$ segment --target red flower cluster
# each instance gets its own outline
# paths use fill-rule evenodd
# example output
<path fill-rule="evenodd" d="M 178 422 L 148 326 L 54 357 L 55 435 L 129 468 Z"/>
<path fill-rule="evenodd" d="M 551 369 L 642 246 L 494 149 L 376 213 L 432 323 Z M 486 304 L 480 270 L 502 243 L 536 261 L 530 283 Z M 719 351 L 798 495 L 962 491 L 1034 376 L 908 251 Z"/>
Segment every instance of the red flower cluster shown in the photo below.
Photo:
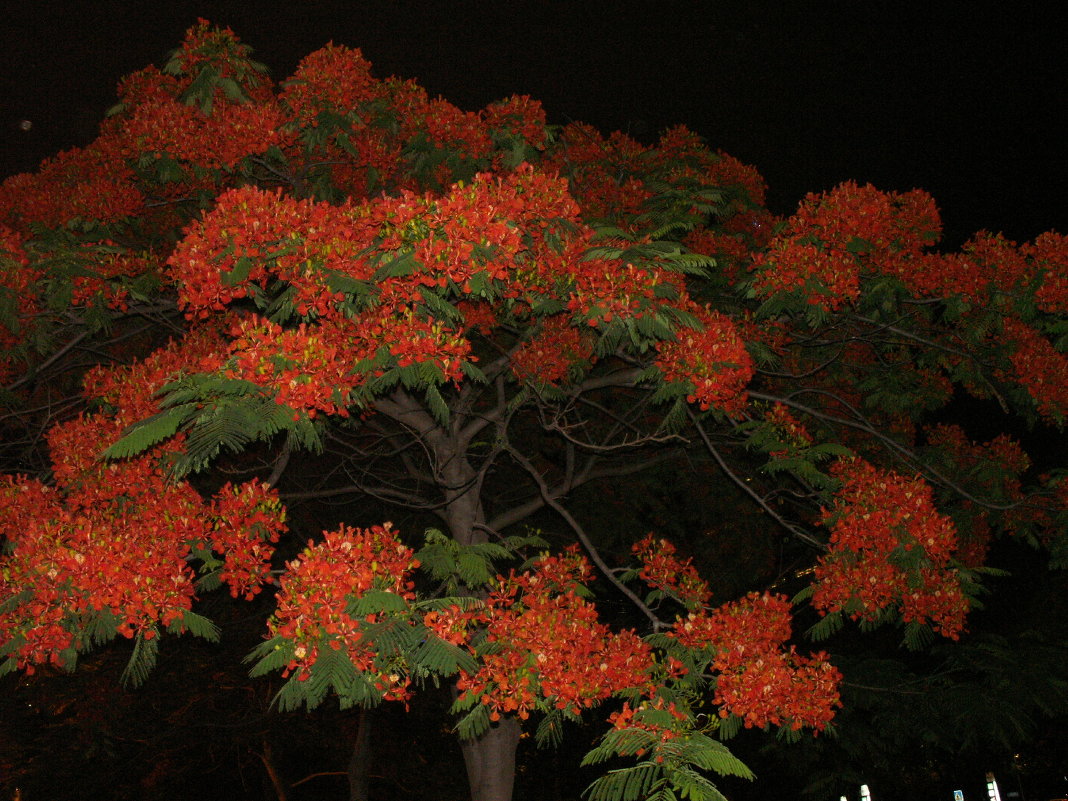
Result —
<path fill-rule="evenodd" d="M 246 157 L 259 155 L 285 141 L 280 129 L 284 122 L 282 111 L 272 99 L 243 103 L 220 100 L 215 102 L 209 114 L 181 100 L 182 82 L 163 75 L 154 75 L 151 67 L 138 81 L 126 83 L 121 96 L 125 106 L 123 115 L 115 120 L 110 132 L 118 138 L 123 156 L 131 160 L 140 159 L 147 155 L 160 159 L 167 157 L 201 168 L 214 169 L 232 169 Z"/>
<path fill-rule="evenodd" d="M 1051 314 L 1068 314 L 1068 237 L 1051 231 L 1041 234 L 1031 243 L 1023 246 L 1022 253 L 1031 260 L 1032 268 L 1040 278 L 1041 282 L 1035 294 L 1036 303 L 1040 309 Z"/>
<path fill-rule="evenodd" d="M 348 612 L 349 605 L 372 589 L 392 593 L 410 601 L 414 599 L 412 573 L 419 565 L 411 550 L 402 544 L 389 523 L 367 529 L 355 529 L 342 524 L 337 531 L 325 532 L 323 542 L 311 543 L 298 558 L 288 563 L 277 598 L 279 607 L 268 623 L 270 635 L 283 637 L 295 645 L 294 657 L 289 663 L 283 675 L 296 674 L 301 681 L 311 676 L 311 669 L 323 649 L 343 650 L 357 669 L 371 676 L 386 700 L 402 700 L 407 697 L 410 678 L 399 665 L 388 665 L 362 634 L 364 624 L 379 622 L 383 616 L 373 614 L 361 617 Z"/>
<path fill-rule="evenodd" d="M 425 119 L 425 130 L 428 140 L 440 149 L 473 161 L 480 161 L 488 158 L 493 150 L 493 144 L 482 117 L 477 113 L 463 111 L 444 99 L 438 98 L 428 102 Z M 444 184 L 452 183 L 450 174 L 446 172 Z"/>
<path fill-rule="evenodd" d="M 676 624 L 672 634 L 685 647 L 696 649 L 714 648 L 712 668 L 718 671 L 715 702 L 721 705 L 720 716 L 737 715 L 744 719 L 746 727 L 789 724 L 795 730 L 807 726 L 821 731 L 833 717 L 835 708 L 840 705 L 838 689 L 842 674 L 828 661 L 827 653 L 819 652 L 809 657 L 799 656 L 793 647 L 783 649 L 791 634 L 789 601 L 782 595 L 750 593 L 746 598 L 724 605 L 710 614 L 703 610 L 693 612 Z"/>
<path fill-rule="evenodd" d="M 483 617 L 482 610 L 465 609 L 458 605 L 453 604 L 444 608 L 428 612 L 423 618 L 423 624 L 439 638 L 451 644 L 459 646 L 468 646 L 473 629 Z"/>
<path fill-rule="evenodd" d="M 693 609 L 706 605 L 710 601 L 711 591 L 706 582 L 699 576 L 690 559 L 683 560 L 676 556 L 676 549 L 671 543 L 664 539 L 649 534 L 632 547 L 632 551 L 642 565 L 638 576 L 652 587 L 676 598 L 688 608 Z"/>
<path fill-rule="evenodd" d="M 979 472 L 976 468 L 982 465 L 996 465 L 1003 481 L 996 485 L 988 479 L 981 480 L 979 488 L 988 492 L 993 491 L 1012 497 L 1018 495 L 1020 488 L 1018 477 L 1031 467 L 1031 459 L 1017 441 L 1006 434 L 1001 434 L 986 443 L 972 443 L 958 425 L 940 424 L 928 430 L 927 437 L 928 444 L 948 453 L 962 472 L 972 476 Z M 981 470 L 984 474 L 989 475 L 990 470 Z"/>
<path fill-rule="evenodd" d="M 640 171 L 643 157 L 648 149 L 626 135 L 617 132 L 606 138 L 593 127 L 583 123 L 570 123 L 558 134 L 558 143 L 544 163 L 545 169 L 558 171 L 568 178 L 570 191 L 581 207 L 585 220 L 606 219 L 618 221 L 640 212 L 644 201 L 653 195 L 634 174 Z"/>
<path fill-rule="evenodd" d="M 344 320 L 329 320 L 318 326 L 299 325 L 296 329 L 284 330 L 278 325 L 262 318 L 251 316 L 238 322 L 230 332 L 235 338 L 229 349 L 234 358 L 222 369 L 226 376 L 250 381 L 272 393 L 277 403 L 304 412 L 313 417 L 319 412 L 347 416 L 352 391 L 365 380 L 353 370 L 357 361 L 372 356 L 378 343 L 361 341 L 353 325 Z"/>
<path fill-rule="evenodd" d="M 155 396 L 156 391 L 179 375 L 200 372 L 211 372 L 219 368 L 225 358 L 222 352 L 225 343 L 222 337 L 223 321 L 199 326 L 180 340 L 172 340 L 142 360 L 127 366 L 97 366 L 87 372 L 83 381 L 83 395 L 89 400 L 100 399 L 115 408 L 118 422 L 122 428 L 159 412 L 158 400 Z"/>
<path fill-rule="evenodd" d="M 830 192 L 808 195 L 780 233 L 772 239 L 768 252 L 759 255 L 753 262 L 754 288 L 758 296 L 767 297 L 781 292 L 800 293 L 807 303 L 831 310 L 855 301 L 860 293 L 860 278 L 863 271 L 896 275 L 908 284 L 916 261 L 922 257 L 924 248 L 937 242 L 941 231 L 941 223 L 933 201 L 927 193 L 917 190 L 903 194 L 882 192 L 869 185 L 862 187 L 847 181 Z"/>
<path fill-rule="evenodd" d="M 276 491 L 265 484 L 253 480 L 235 487 L 228 483 L 216 492 L 210 506 L 210 514 L 214 522 L 211 538 L 212 550 L 225 556 L 225 563 L 220 573 L 220 579 L 229 585 L 231 594 L 235 598 L 243 594 L 246 600 L 251 600 L 262 590 L 262 585 L 271 582 L 270 560 L 274 550 L 273 545 L 287 528 L 285 524 L 286 516 Z"/>
<path fill-rule="evenodd" d="M 745 388 L 754 374 L 753 362 L 732 321 L 720 312 L 691 304 L 689 309 L 702 325 L 701 330 L 681 329 L 676 333 L 676 340 L 657 343 L 658 356 L 656 363 L 667 382 L 680 382 L 688 384 L 691 388 L 687 401 L 699 404 L 701 409 L 706 410 L 712 406 L 730 413 L 740 411 L 746 401 Z"/>
<path fill-rule="evenodd" d="M 533 337 L 523 343 L 512 355 L 511 364 L 512 371 L 519 382 L 536 381 L 555 386 L 566 383 L 576 372 L 584 372 L 596 361 L 591 343 L 585 334 L 574 327 L 567 315 L 554 315 L 543 320 Z"/>
<path fill-rule="evenodd" d="M 732 210 L 739 211 L 764 205 L 767 186 L 763 178 L 753 166 L 746 165 L 722 151 L 711 152 L 698 135 L 681 125 L 670 128 L 663 133 L 655 149 L 649 153 L 649 157 L 657 162 L 661 168 L 678 169 L 680 165 L 704 176 L 707 183 L 712 186 L 725 189 L 740 190 L 744 197 L 744 202 L 732 201 Z"/>
<path fill-rule="evenodd" d="M 732 232 L 702 228 L 689 233 L 682 242 L 692 251 L 696 253 L 715 257 L 718 269 L 730 285 L 734 285 L 744 275 L 752 256 L 751 248 L 742 235 Z"/>
<path fill-rule="evenodd" d="M 490 104 L 481 113 L 482 119 L 494 138 L 499 139 L 518 140 L 537 150 L 544 150 L 548 143 L 546 114 L 540 102 L 525 95 L 514 95 L 508 98 Z"/>
<path fill-rule="evenodd" d="M 938 425 L 927 431 L 927 444 L 939 454 L 970 494 L 1012 504 L 1024 499 L 1020 476 L 1031 467 L 1030 459 L 1017 442 L 1003 433 L 987 443 L 971 442 L 960 427 L 953 425 Z M 991 535 L 991 519 L 996 520 L 1005 531 L 1013 532 L 1022 522 L 1021 517 L 1032 518 L 1032 513 L 1023 506 L 997 511 L 982 507 L 968 499 L 960 500 L 961 516 L 958 520 L 958 549 L 955 556 L 958 562 L 969 567 L 983 565 Z"/>
<path fill-rule="evenodd" d="M 292 77 L 282 84 L 279 99 L 291 118 L 301 126 L 317 126 L 320 112 L 343 114 L 359 109 L 368 102 L 383 97 L 383 93 L 378 87 L 378 81 L 371 76 L 371 63 L 365 59 L 361 51 L 332 43 L 302 58 Z"/>
<path fill-rule="evenodd" d="M 38 294 L 35 285 L 41 276 L 41 270 L 31 265 L 29 257 L 24 247 L 25 237 L 0 222 L 0 298 L 8 296 L 16 300 L 14 305 L 15 327 L 10 328 L 0 322 L 0 384 L 6 383 L 13 375 L 16 369 L 14 358 L 9 356 L 24 340 L 26 328 L 31 327 L 35 316 L 39 310 Z"/>
<path fill-rule="evenodd" d="M 836 311 L 841 305 L 855 301 L 860 292 L 859 273 L 855 258 L 848 251 L 824 248 L 803 239 L 778 236 L 771 242 L 769 250 L 756 256 L 750 268 L 758 273 L 754 281 L 754 288 L 758 296 L 765 297 L 783 293 L 800 292 L 808 304 Z"/>
<path fill-rule="evenodd" d="M 408 309 L 403 309 L 400 313 L 384 317 L 379 324 L 390 353 L 396 360 L 397 366 L 402 368 L 415 364 L 431 365 L 438 381 L 459 383 L 463 377 L 462 364 L 466 361 L 474 361 L 469 341 L 458 331 L 440 322 L 423 319 Z"/>
<path fill-rule="evenodd" d="M 56 488 L 23 477 L 4 478 L 5 515 L 0 533 L 10 544 L 12 552 L 1 558 L 0 603 L 10 603 L 10 611 L 0 616 L 0 647 L 27 671 L 44 662 L 62 664 L 64 649 L 88 647 L 91 630 L 152 637 L 160 626 L 179 625 L 193 603 L 195 575 L 189 556 L 209 546 L 226 559 L 221 576 L 236 594 L 254 595 L 260 583 L 269 579 L 268 565 L 278 534 L 286 528 L 276 494 L 253 482 L 236 488 L 226 486 L 212 502 L 205 502 L 189 483 L 169 480 L 160 462 L 161 456 L 181 445 L 181 437 L 155 447 L 139 457 L 103 463 L 98 456 L 129 424 L 159 411 L 153 392 L 178 370 L 199 365 L 213 369 L 222 362 L 215 350 L 217 333 L 207 326 L 185 340 L 156 351 L 148 360 L 126 367 L 92 369 L 85 379 L 85 395 L 106 401 L 113 411 L 81 416 L 53 427 L 47 434 Z"/>
<path fill-rule="evenodd" d="M 690 716 L 676 706 L 675 702 L 666 702 L 661 696 L 651 699 L 642 699 L 635 708 L 625 701 L 621 710 L 611 713 L 608 720 L 615 729 L 636 728 L 656 734 L 662 743 L 684 735 Z M 663 716 L 657 713 L 667 711 L 672 723 L 666 725 L 661 722 Z"/>
<path fill-rule="evenodd" d="M 573 284 L 567 306 L 568 310 L 582 317 L 591 328 L 618 318 L 627 319 L 641 316 L 656 305 L 656 287 L 665 280 L 661 270 L 635 266 L 629 263 L 621 268 L 617 262 L 598 259 L 583 259 L 580 254 L 581 247 L 578 242 L 567 259 L 572 275 Z"/>
<path fill-rule="evenodd" d="M 963 629 L 969 602 L 962 592 L 957 571 L 949 566 L 958 542 L 952 520 L 936 511 L 930 486 L 920 478 L 908 479 L 856 458 L 837 462 L 831 472 L 843 482 L 832 508 L 823 510 L 823 522 L 831 527 L 830 549 L 817 563 L 813 606 L 822 612 L 844 611 L 856 619 L 875 619 L 886 606 L 897 603 L 906 621 L 927 622 L 944 635 L 955 640 Z"/>
<path fill-rule="evenodd" d="M 488 336 L 499 323 L 496 311 L 490 303 L 465 301 L 457 302 L 456 307 L 463 319 L 465 331 L 473 330 L 484 336 Z"/>
<path fill-rule="evenodd" d="M 501 579 L 497 590 L 489 596 L 483 622 L 488 640 L 496 646 L 482 656 L 482 665 L 474 675 L 462 673 L 457 683 L 462 698 L 475 698 L 490 708 L 492 721 L 511 713 L 525 720 L 533 710 L 544 704 L 574 714 L 609 697 L 614 691 L 643 684 L 651 661 L 649 646 L 629 630 L 615 633 L 597 619 L 596 609 L 578 594 L 582 585 L 590 576 L 589 564 L 573 549 L 560 556 L 544 556 L 528 571 Z"/>
<path fill-rule="evenodd" d="M 246 157 L 265 153 L 269 147 L 286 144 L 286 137 L 280 132 L 285 119 L 261 70 L 249 57 L 251 50 L 228 29 L 213 28 L 203 19 L 190 29 L 167 67 L 167 75 L 152 67 L 129 76 L 120 84 L 118 113 L 109 119 L 104 128 L 106 138 L 113 139 L 124 158 L 145 167 L 146 158 L 172 159 L 194 168 L 198 174 L 205 170 L 231 169 Z"/>
<path fill-rule="evenodd" d="M 1014 349 L 1009 358 L 1012 366 L 1013 378 L 1027 390 L 1034 402 L 1040 415 L 1053 422 L 1063 421 L 1068 415 L 1068 356 L 1057 350 L 1049 340 L 1033 328 L 1016 319 L 1006 318 L 1003 323 L 1004 338 Z"/>
<path fill-rule="evenodd" d="M 27 230 L 30 224 L 36 223 L 51 227 L 61 227 L 72 219 L 94 220 L 107 223 L 135 215 L 144 210 L 145 198 L 136 184 L 134 171 L 119 156 L 115 142 L 102 137 L 90 147 L 65 151 L 43 162 L 36 174 L 20 174 L 9 177 L 0 184 L 0 223 L 21 230 Z"/>
<path fill-rule="evenodd" d="M 806 449 L 813 444 L 813 440 L 803 423 L 797 420 L 783 403 L 775 403 L 765 415 L 765 420 L 773 425 L 778 431 L 780 437 L 787 446 L 785 450 L 775 451 L 770 453 L 771 458 L 786 458 L 793 452 Z"/>
<path fill-rule="evenodd" d="M 281 272 L 288 267 L 299 275 L 299 257 L 275 267 L 277 260 L 291 251 L 299 232 L 331 215 L 333 208 L 327 205 L 295 200 L 278 192 L 270 192 L 249 186 L 227 191 L 219 196 L 213 209 L 190 227 L 167 261 L 172 279 L 179 286 L 179 303 L 189 317 L 207 318 L 212 311 L 220 311 L 235 299 L 246 297 L 254 284 L 264 284 L 272 272 Z"/>
<path fill-rule="evenodd" d="M 128 306 L 129 289 L 121 279 L 127 278 L 132 279 L 150 272 L 154 264 L 147 254 L 136 254 L 124 252 L 116 243 L 105 241 L 94 246 L 85 248 L 88 274 L 73 277 L 72 305 L 86 305 L 98 297 L 111 309 L 126 311 Z"/>

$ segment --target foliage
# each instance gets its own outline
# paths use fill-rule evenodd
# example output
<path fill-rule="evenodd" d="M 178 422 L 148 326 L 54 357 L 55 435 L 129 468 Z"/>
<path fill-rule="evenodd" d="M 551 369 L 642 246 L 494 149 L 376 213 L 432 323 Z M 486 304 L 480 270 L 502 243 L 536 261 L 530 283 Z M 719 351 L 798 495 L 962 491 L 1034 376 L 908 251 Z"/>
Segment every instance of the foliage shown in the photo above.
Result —
<path fill-rule="evenodd" d="M 135 645 L 124 679 L 145 681 L 165 631 L 214 639 L 219 631 L 192 610 L 198 595 L 225 582 L 235 597 L 272 591 L 278 607 L 251 659 L 256 677 L 281 671 L 280 709 L 312 708 L 335 695 L 344 707 L 407 699 L 423 683 L 452 682 L 459 737 L 477 744 L 498 720 L 540 718 L 538 741 L 558 743 L 563 724 L 611 702 L 610 731 L 586 760 L 635 759 L 591 785 L 591 799 L 721 798 L 704 773 L 750 776 L 721 742 L 742 727 L 825 731 L 840 704 L 840 673 L 828 653 L 799 654 L 786 595 L 769 587 L 717 602 L 700 565 L 654 534 L 612 553 L 600 546 L 628 504 L 579 520 L 570 498 L 660 465 L 693 467 L 706 483 L 729 482 L 791 540 L 799 567 L 780 579 L 820 618 L 811 633 L 824 640 L 855 620 L 864 631 L 893 622 L 912 648 L 965 634 L 991 536 L 1019 535 L 1065 562 L 1068 501 L 1063 463 L 1036 477 L 1023 447 L 1006 436 L 978 445 L 961 429 L 931 424 L 956 396 L 993 399 L 1020 423 L 1062 426 L 1068 411 L 1068 238 L 1051 232 L 1021 246 L 981 231 L 958 254 L 934 251 L 941 225 L 931 196 L 848 184 L 806 197 L 787 220 L 770 215 L 758 172 L 676 127 L 650 146 L 577 123 L 551 129 L 538 102 L 518 96 L 466 113 L 408 81 L 375 79 L 360 51 L 330 45 L 309 56 L 277 87 L 233 33 L 199 22 L 165 65 L 128 76 L 97 140 L 0 184 L 0 381 L 13 412 L 4 419 L 0 577 L 0 671 L 74 666 L 78 653 L 122 634 Z M 440 519 L 419 550 L 387 522 L 314 533 L 302 551 L 288 534 L 280 482 L 295 500 L 349 494 Z M 606 620 L 593 568 L 612 594 L 631 602 L 641 624 Z M 517 527 L 551 512 L 555 535 L 576 543 L 555 553 Z M 308 473 L 286 470 L 306 453 Z"/>

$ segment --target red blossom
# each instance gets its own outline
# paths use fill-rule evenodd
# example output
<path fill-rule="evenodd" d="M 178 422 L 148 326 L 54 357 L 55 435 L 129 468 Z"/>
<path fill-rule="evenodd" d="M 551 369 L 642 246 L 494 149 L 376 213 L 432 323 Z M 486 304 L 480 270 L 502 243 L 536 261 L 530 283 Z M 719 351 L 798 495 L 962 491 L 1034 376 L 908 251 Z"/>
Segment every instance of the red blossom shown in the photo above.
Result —
<path fill-rule="evenodd" d="M 841 675 L 823 651 L 803 658 L 793 648 L 783 649 L 791 633 L 789 602 L 781 595 L 750 593 L 746 598 L 726 604 L 712 612 L 694 611 L 675 625 L 672 634 L 683 646 L 696 649 L 713 648 L 712 667 L 719 672 L 714 700 L 721 705 L 721 718 L 733 714 L 743 718 L 745 726 L 788 725 L 797 730 L 806 725 L 821 731 L 833 717 L 835 707 L 840 705 L 838 691 Z"/>
<path fill-rule="evenodd" d="M 823 510 L 823 521 L 831 527 L 830 549 L 816 564 L 813 604 L 820 612 L 845 611 L 854 618 L 875 619 L 884 607 L 899 603 L 905 621 L 927 623 L 946 636 L 956 640 L 962 630 L 969 603 L 960 588 L 960 578 L 949 562 L 957 544 L 956 530 L 950 519 L 936 511 L 930 486 L 920 478 L 909 479 L 854 458 L 837 462 L 831 472 L 843 482 L 832 508 Z"/>
<path fill-rule="evenodd" d="M 1040 415 L 1050 421 L 1059 422 L 1068 417 L 1068 356 L 1056 349 L 1047 338 L 1030 326 L 1016 319 L 1005 318 L 1003 325 L 1005 337 L 1013 350 L 1009 358 L 1015 380 L 1027 390 L 1034 402 Z"/>
<path fill-rule="evenodd" d="M 306 680 L 323 647 L 344 650 L 356 669 L 371 674 L 386 700 L 407 698 L 410 677 L 385 666 L 372 645 L 363 638 L 362 623 L 376 621 L 374 616 L 361 617 L 349 613 L 349 604 L 372 589 L 394 593 L 407 601 L 414 599 L 411 572 L 419 566 L 411 550 L 402 544 L 389 523 L 365 529 L 355 529 L 343 524 L 335 531 L 325 532 L 320 543 L 311 543 L 298 558 L 288 563 L 277 598 L 278 606 L 268 625 L 270 633 L 294 643 L 296 653 L 284 672 Z"/>
<path fill-rule="evenodd" d="M 720 312 L 691 304 L 691 310 L 703 328 L 699 330 L 680 328 L 675 339 L 657 344 L 658 356 L 656 363 L 667 382 L 679 382 L 690 385 L 689 402 L 699 404 L 703 410 L 713 406 L 728 412 L 738 412 L 746 402 L 745 388 L 754 373 L 753 362 L 732 321 Z"/>
<path fill-rule="evenodd" d="M 650 648 L 631 631 L 613 632 L 597 619 L 596 609 L 576 592 L 590 576 L 590 568 L 586 560 L 571 549 L 563 555 L 542 557 L 531 570 L 500 580 L 499 588 L 490 596 L 483 621 L 489 641 L 498 646 L 482 656 L 482 664 L 475 674 L 462 673 L 457 683 L 462 699 L 468 696 L 489 707 L 492 721 L 507 713 L 526 719 L 541 703 L 573 714 L 596 705 L 618 690 L 643 684 L 649 664 Z"/>
<path fill-rule="evenodd" d="M 1040 309 L 1051 314 L 1068 314 L 1068 237 L 1055 232 L 1049 231 L 1040 235 L 1031 243 L 1024 245 L 1021 250 L 1024 255 L 1031 260 L 1033 270 L 1040 278 L 1040 284 L 1035 294 L 1035 300 Z"/>
<path fill-rule="evenodd" d="M 585 333 L 576 329 L 566 315 L 557 315 L 544 320 L 531 339 L 524 342 L 512 356 L 512 371 L 519 381 L 532 380 L 555 386 L 566 383 L 569 377 L 578 372 L 585 372 L 595 360 L 591 343 Z"/>
<path fill-rule="evenodd" d="M 690 559 L 680 559 L 675 554 L 677 549 L 665 539 L 657 539 L 650 533 L 632 547 L 632 551 L 642 564 L 639 577 L 654 588 L 674 596 L 688 608 L 696 608 L 709 603 L 711 591 L 706 582 L 699 576 Z"/>

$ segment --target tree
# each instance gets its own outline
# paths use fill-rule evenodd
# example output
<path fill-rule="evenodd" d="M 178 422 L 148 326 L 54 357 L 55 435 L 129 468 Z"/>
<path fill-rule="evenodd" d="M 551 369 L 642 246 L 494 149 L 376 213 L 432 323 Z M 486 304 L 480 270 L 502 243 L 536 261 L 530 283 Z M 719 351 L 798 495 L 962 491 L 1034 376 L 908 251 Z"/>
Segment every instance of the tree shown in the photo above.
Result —
<path fill-rule="evenodd" d="M 275 87 L 232 32 L 199 22 L 163 67 L 128 76 L 98 138 L 0 186 L 3 365 L 7 401 L 0 623 L 2 671 L 74 666 L 79 653 L 121 635 L 134 643 L 126 679 L 145 680 L 164 632 L 217 638 L 213 623 L 192 610 L 197 596 L 223 585 L 249 599 L 269 586 L 278 600 L 252 673 L 283 672 L 279 708 L 315 707 L 333 694 L 343 707 L 406 699 L 422 683 L 449 681 L 474 801 L 509 799 L 520 728 L 534 715 L 539 742 L 558 743 L 565 723 L 614 698 L 607 734 L 585 761 L 618 765 L 590 787 L 590 798 L 721 798 L 706 774 L 752 775 L 720 742 L 742 727 L 826 730 L 839 703 L 839 674 L 824 651 L 806 655 L 790 644 L 792 605 L 814 609 L 816 639 L 847 625 L 901 624 L 911 646 L 964 633 L 990 536 L 1008 534 L 1041 542 L 1063 564 L 1068 481 L 1054 469 L 1025 489 L 1030 457 L 1008 436 L 976 445 L 961 428 L 931 422 L 959 394 L 995 400 L 1008 416 L 1062 426 L 1068 405 L 1066 238 L 1050 232 L 1023 246 L 981 232 L 958 253 L 938 253 L 939 214 L 925 192 L 890 193 L 851 184 L 805 199 L 787 220 L 767 212 L 760 175 L 678 127 L 650 146 L 578 124 L 550 127 L 537 101 L 516 96 L 470 114 L 404 80 L 374 78 L 359 51 L 331 45 L 306 57 L 292 77 Z M 642 471 L 694 465 L 743 494 L 807 561 L 784 583 L 719 603 L 693 563 L 655 534 L 606 552 L 601 521 L 579 519 L 568 499 L 582 488 L 621 482 L 640 492 Z M 437 518 L 421 542 L 388 523 L 340 526 L 294 549 L 277 483 L 290 501 L 348 494 Z M 605 623 L 589 590 L 596 568 L 602 594 L 628 599 L 639 616 L 631 629 Z M 533 528 L 533 520 L 574 541 L 555 554 Z M 319 455 L 296 475 L 286 469 L 307 453 Z"/>

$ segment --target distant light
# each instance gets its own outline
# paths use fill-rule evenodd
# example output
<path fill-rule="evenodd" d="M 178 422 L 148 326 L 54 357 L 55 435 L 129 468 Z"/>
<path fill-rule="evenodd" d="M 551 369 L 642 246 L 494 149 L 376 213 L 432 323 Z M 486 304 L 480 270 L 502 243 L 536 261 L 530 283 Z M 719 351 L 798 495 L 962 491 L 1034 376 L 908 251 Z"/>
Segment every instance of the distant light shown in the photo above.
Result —
<path fill-rule="evenodd" d="M 962 790 L 953 790 L 953 801 L 964 801 L 964 796 Z"/>
<path fill-rule="evenodd" d="M 32 121 L 27 119 L 21 119 L 18 124 L 18 128 L 23 131 L 29 131 L 32 129 L 33 125 Z"/>
<path fill-rule="evenodd" d="M 871 801 L 871 796 L 868 785 L 862 784 L 860 788 L 860 801 Z"/>
<path fill-rule="evenodd" d="M 989 772 L 986 775 L 986 784 L 989 801 L 1001 801 L 1001 797 L 993 773 Z"/>

